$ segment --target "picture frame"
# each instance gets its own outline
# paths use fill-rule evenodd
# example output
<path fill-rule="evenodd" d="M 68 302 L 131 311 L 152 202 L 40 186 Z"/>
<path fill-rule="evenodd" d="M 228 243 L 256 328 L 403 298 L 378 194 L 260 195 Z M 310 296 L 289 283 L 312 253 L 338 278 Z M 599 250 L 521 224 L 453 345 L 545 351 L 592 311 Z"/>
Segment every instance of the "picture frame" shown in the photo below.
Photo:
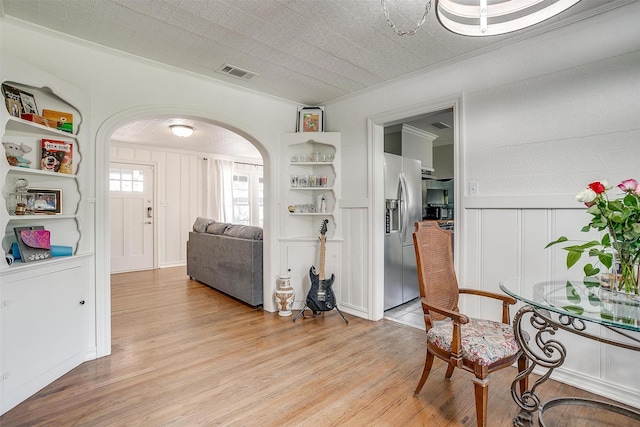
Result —
<path fill-rule="evenodd" d="M 62 189 L 48 189 L 28 188 L 26 191 L 34 197 L 29 198 L 27 204 L 27 211 L 36 214 L 61 214 L 62 210 Z"/>
<path fill-rule="evenodd" d="M 21 114 L 22 107 L 20 102 L 16 100 L 8 98 L 6 98 L 6 102 L 7 110 L 11 116 L 20 118 Z"/>
<path fill-rule="evenodd" d="M 324 107 L 303 107 L 298 110 L 297 132 L 324 132 Z"/>
<path fill-rule="evenodd" d="M 22 110 L 24 114 L 32 114 L 39 115 L 34 95 L 30 93 L 20 89 L 20 98 L 22 105 Z"/>

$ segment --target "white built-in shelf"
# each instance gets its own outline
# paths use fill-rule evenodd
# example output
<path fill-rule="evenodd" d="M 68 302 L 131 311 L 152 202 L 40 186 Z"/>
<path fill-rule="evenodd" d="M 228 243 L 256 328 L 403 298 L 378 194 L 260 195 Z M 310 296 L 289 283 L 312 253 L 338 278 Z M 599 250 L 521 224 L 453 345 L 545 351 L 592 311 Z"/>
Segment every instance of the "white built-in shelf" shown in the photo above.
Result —
<path fill-rule="evenodd" d="M 27 168 L 15 166 L 9 166 L 8 169 L 11 173 L 11 171 L 15 172 L 31 174 L 36 175 L 43 175 L 57 178 L 66 179 L 77 179 L 77 176 L 74 174 L 68 174 L 56 172 L 52 172 L 44 170 L 33 168 Z"/>
<path fill-rule="evenodd" d="M 75 219 L 77 215 L 59 214 L 27 214 L 25 215 L 10 215 L 9 218 L 11 220 L 15 220 L 40 221 L 50 219 L 57 219 L 55 220 L 64 219 Z"/>
<path fill-rule="evenodd" d="M 294 191 L 298 190 L 303 191 L 307 191 L 311 190 L 312 191 L 323 190 L 330 191 L 334 190 L 332 186 L 328 186 L 326 187 L 290 187 L 289 189 Z"/>
<path fill-rule="evenodd" d="M 30 133 L 40 135 L 44 135 L 48 134 L 52 136 L 76 139 L 78 137 L 74 134 L 53 128 L 12 116 L 8 116 L 8 121 L 6 125 L 6 129 L 23 133 Z"/>
<path fill-rule="evenodd" d="M 333 214 L 331 213 L 317 213 L 319 212 L 311 213 L 297 213 L 293 212 L 295 213 L 290 213 L 291 216 L 333 216 Z"/>

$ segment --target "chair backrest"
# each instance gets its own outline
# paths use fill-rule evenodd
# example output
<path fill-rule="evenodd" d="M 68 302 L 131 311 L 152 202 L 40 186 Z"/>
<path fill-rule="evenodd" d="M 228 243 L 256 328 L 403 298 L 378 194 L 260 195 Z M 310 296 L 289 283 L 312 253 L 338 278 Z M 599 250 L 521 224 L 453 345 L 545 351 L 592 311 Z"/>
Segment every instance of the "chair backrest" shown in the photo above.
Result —
<path fill-rule="evenodd" d="M 458 301 L 459 295 L 458 284 L 453 264 L 452 247 L 452 235 L 451 231 L 441 229 L 436 221 L 424 221 L 415 223 L 416 230 L 413 234 L 417 265 L 420 297 L 425 299 L 431 305 L 446 309 L 458 311 Z M 445 318 L 439 314 L 425 312 L 425 322 L 428 330 L 431 326 L 430 320 L 441 320 Z"/>

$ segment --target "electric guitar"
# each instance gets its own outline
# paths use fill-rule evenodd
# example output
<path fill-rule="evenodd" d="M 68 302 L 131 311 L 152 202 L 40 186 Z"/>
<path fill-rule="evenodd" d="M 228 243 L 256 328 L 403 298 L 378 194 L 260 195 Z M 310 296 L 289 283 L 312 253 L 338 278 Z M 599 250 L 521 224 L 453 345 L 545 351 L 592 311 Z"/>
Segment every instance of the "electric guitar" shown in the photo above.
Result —
<path fill-rule="evenodd" d="M 321 243 L 320 248 L 319 271 L 316 275 L 316 270 L 314 266 L 311 267 L 309 272 L 311 283 L 311 287 L 308 293 L 306 303 L 309 308 L 316 314 L 323 311 L 330 311 L 336 307 L 336 298 L 332 288 L 335 277 L 333 273 L 328 280 L 325 276 L 325 271 L 326 233 L 328 220 L 324 219 L 321 226 L 319 239 Z"/>

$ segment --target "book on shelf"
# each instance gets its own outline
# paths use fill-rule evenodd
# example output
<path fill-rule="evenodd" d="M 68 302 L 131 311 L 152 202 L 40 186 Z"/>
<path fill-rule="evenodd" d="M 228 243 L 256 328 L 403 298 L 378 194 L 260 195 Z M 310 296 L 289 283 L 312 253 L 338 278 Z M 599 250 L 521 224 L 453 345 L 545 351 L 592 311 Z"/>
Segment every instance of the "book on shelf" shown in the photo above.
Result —
<path fill-rule="evenodd" d="M 69 113 L 46 109 L 43 109 L 42 116 L 51 124 L 48 126 L 58 128 L 56 129 L 70 133 L 74 132 L 73 131 L 73 117 L 72 113 Z"/>
<path fill-rule="evenodd" d="M 43 138 L 42 141 L 42 151 L 40 169 L 52 172 L 56 172 L 68 174 L 72 174 L 73 144 L 69 142 Z"/>
<path fill-rule="evenodd" d="M 44 226 L 31 226 L 29 227 L 14 227 L 14 231 L 21 257 L 23 262 L 29 262 L 47 259 L 51 258 L 50 232 L 44 229 Z"/>
<path fill-rule="evenodd" d="M 30 93 L 20 89 L 20 98 L 22 105 L 22 109 L 23 113 L 28 114 L 34 114 L 39 115 L 34 95 Z"/>
<path fill-rule="evenodd" d="M 22 112 L 22 105 L 20 95 L 20 89 L 14 87 L 3 83 L 2 86 L 2 92 L 6 103 L 7 109 L 10 114 L 15 117 L 19 117 Z"/>

